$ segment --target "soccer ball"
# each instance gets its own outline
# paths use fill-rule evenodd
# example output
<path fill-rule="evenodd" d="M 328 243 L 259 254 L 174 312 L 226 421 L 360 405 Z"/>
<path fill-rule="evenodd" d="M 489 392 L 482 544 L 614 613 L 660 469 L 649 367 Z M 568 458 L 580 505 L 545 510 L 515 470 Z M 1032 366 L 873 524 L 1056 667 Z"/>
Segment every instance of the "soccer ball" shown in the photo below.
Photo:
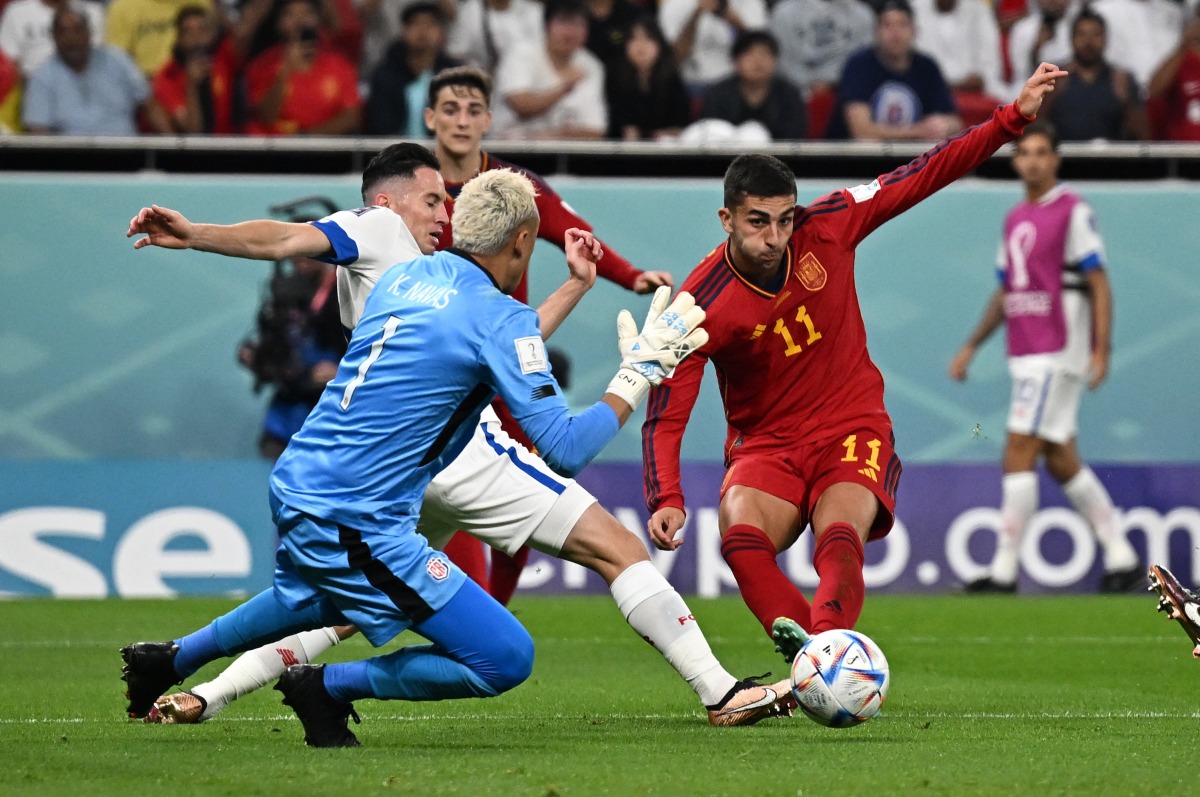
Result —
<path fill-rule="evenodd" d="M 887 695 L 890 683 L 889 666 L 884 654 L 873 641 L 861 633 L 841 629 L 827 631 L 813 636 L 798 653 L 792 664 L 791 675 L 792 692 L 801 710 L 814 721 L 827 727 L 847 727 L 861 723 L 876 715 Z"/>

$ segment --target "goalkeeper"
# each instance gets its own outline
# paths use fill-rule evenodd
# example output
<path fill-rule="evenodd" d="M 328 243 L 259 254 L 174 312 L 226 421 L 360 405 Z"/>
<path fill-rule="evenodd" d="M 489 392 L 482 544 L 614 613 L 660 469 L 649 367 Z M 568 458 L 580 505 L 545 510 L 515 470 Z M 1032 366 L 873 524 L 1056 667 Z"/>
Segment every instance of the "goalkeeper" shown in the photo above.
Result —
<path fill-rule="evenodd" d="M 620 320 L 622 365 L 602 401 L 572 418 L 548 369 L 534 311 L 504 296 L 519 282 L 533 249 L 538 219 L 531 182 L 503 169 L 480 175 L 458 199 L 455 249 L 398 265 L 382 276 L 367 301 L 339 373 L 271 475 L 272 509 L 282 540 L 273 588 L 198 631 L 168 643 L 138 643 L 123 649 L 132 716 L 143 716 L 163 691 L 217 658 L 256 648 L 284 636 L 329 625 L 355 624 L 378 647 L 409 627 L 433 642 L 362 661 L 318 667 L 297 664 L 284 672 L 278 687 L 304 724 L 307 743 L 318 747 L 358 744 L 346 724 L 357 698 L 424 700 L 494 696 L 523 682 L 532 667 L 532 643 L 521 624 L 415 532 L 422 494 L 431 477 L 464 448 L 483 406 L 499 391 L 552 466 L 571 472 L 585 465 L 609 441 L 646 393 L 707 337 L 696 327 L 704 315 L 685 294 L 667 308 L 668 290 L 657 295 L 641 335 L 625 313 Z M 605 575 L 622 611 L 638 633 L 651 641 L 703 699 L 714 725 L 746 724 L 776 711 L 787 690 L 738 681 L 719 665 L 682 600 L 656 572 L 635 537 L 599 520 L 590 506 L 553 552 Z M 577 231 L 568 237 L 568 259 L 594 261 L 600 250 L 591 234 Z"/>

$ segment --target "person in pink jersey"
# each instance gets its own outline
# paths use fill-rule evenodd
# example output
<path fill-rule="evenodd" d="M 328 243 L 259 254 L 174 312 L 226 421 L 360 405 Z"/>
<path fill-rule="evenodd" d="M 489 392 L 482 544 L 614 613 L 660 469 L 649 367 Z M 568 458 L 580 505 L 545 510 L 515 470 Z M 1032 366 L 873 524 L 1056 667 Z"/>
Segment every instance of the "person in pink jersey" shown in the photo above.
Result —
<path fill-rule="evenodd" d="M 1025 198 L 1007 214 L 997 264 L 1000 282 L 976 327 L 950 364 L 950 376 L 963 382 L 976 350 L 1002 324 L 1006 324 L 1012 395 L 1003 465 L 1001 528 L 996 551 L 987 574 L 965 585 L 968 592 L 1015 592 L 1021 539 L 1038 506 L 1038 483 L 1035 468 L 1039 458 L 1094 533 L 1102 549 L 1105 571 L 1100 583 L 1101 592 L 1123 592 L 1145 584 L 1144 567 L 1119 527 L 1112 499 L 1093 471 L 1080 459 L 1076 445 L 1078 407 L 1084 384 L 1096 390 L 1108 375 L 1112 321 L 1112 301 L 1104 249 L 1091 207 L 1077 194 L 1057 180 L 1060 163 L 1057 134 L 1049 124 L 1039 123 L 1028 125 L 1017 142 L 1012 164 L 1025 187 Z"/>

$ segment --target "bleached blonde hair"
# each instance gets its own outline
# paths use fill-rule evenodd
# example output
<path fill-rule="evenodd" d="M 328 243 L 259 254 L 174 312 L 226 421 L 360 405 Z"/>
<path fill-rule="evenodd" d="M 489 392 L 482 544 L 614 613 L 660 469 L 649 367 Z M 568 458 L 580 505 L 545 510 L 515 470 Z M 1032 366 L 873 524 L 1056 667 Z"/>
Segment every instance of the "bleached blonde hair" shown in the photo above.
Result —
<path fill-rule="evenodd" d="M 484 255 L 498 254 L 521 226 L 540 219 L 536 204 L 536 189 L 531 180 L 522 174 L 506 168 L 484 171 L 466 183 L 455 201 L 453 219 L 453 245 L 468 252 Z"/>

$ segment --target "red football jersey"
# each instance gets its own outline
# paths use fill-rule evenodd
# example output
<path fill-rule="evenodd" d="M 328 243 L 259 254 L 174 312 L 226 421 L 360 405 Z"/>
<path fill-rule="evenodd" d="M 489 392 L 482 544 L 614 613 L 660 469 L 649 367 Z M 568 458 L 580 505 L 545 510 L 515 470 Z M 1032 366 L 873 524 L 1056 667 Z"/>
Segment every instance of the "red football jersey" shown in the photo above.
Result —
<path fill-rule="evenodd" d="M 868 355 L 866 333 L 854 283 L 855 247 L 874 229 L 975 168 L 1004 143 L 1016 137 L 1027 122 L 1013 104 L 997 110 L 992 119 L 938 145 L 911 162 L 865 185 L 834 192 L 796 211 L 794 231 L 784 256 L 785 277 L 777 293 L 768 293 L 743 278 L 733 266 L 728 241 L 707 256 L 682 285 L 706 311 L 707 344 L 678 366 L 673 376 L 650 393 L 643 433 L 643 461 L 646 502 L 652 512 L 663 506 L 684 507 L 678 464 L 683 432 L 696 400 L 706 362 L 715 366 L 728 424 L 726 455 L 732 446 L 778 448 L 797 443 L 821 443 L 857 426 L 889 422 L 883 402 L 883 377 Z"/>
<path fill-rule="evenodd" d="M 575 213 L 540 176 L 530 171 L 483 153 L 482 171 L 499 168 L 507 168 L 525 175 L 533 182 L 537 190 L 537 206 L 540 216 L 538 237 L 555 245 L 561 249 L 565 246 L 566 229 L 575 228 L 592 231 L 592 227 Z M 597 275 L 613 282 L 627 289 L 631 289 L 635 280 L 642 272 L 602 242 L 603 255 L 597 266 Z M 454 202 L 464 183 L 446 183 L 448 197 L 446 204 L 447 213 L 452 217 Z M 513 292 L 513 297 L 524 303 L 528 303 L 527 275 Z M 452 245 L 452 224 L 446 224 L 437 248 L 443 249 Z"/>
<path fill-rule="evenodd" d="M 280 115 L 269 127 L 253 119 L 247 125 L 247 133 L 254 135 L 293 135 L 328 121 L 346 109 L 358 107 L 361 103 L 358 91 L 358 70 L 338 52 L 322 47 L 309 70 L 292 73 L 287 81 Z M 246 84 L 251 105 L 259 105 L 274 84 L 286 52 L 282 45 L 277 45 L 254 58 L 246 68 Z"/>
<path fill-rule="evenodd" d="M 1173 141 L 1200 141 L 1200 56 L 1189 50 L 1185 54 L 1178 72 L 1166 95 L 1166 137 Z"/>
<path fill-rule="evenodd" d="M 233 120 L 233 95 L 240 65 L 240 60 L 233 49 L 231 37 L 226 37 L 220 44 L 214 54 L 210 81 L 214 118 L 211 133 L 220 134 L 229 134 L 237 132 Z M 171 117 L 175 117 L 187 106 L 188 80 L 185 67 L 173 58 L 160 68 L 153 80 L 153 93 L 158 102 Z"/>

